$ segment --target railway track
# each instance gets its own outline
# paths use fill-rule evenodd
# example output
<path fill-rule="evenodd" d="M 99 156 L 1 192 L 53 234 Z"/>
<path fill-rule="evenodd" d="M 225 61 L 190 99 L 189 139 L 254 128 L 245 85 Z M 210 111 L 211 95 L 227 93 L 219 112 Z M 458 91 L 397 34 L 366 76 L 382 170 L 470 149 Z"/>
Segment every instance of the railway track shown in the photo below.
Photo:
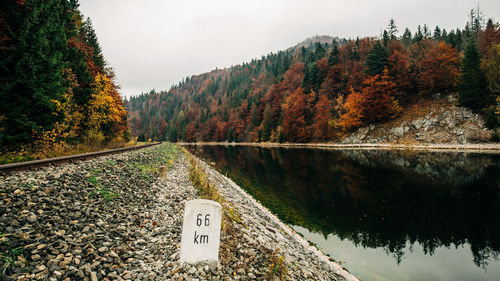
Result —
<path fill-rule="evenodd" d="M 22 162 L 0 165 L 0 175 L 8 174 L 14 171 L 32 170 L 41 167 L 52 165 L 60 165 L 65 163 L 69 163 L 81 161 L 102 156 L 107 155 L 120 153 L 135 150 L 157 145 L 161 142 L 143 145 L 128 147 L 102 151 L 66 156 L 44 159 Z"/>

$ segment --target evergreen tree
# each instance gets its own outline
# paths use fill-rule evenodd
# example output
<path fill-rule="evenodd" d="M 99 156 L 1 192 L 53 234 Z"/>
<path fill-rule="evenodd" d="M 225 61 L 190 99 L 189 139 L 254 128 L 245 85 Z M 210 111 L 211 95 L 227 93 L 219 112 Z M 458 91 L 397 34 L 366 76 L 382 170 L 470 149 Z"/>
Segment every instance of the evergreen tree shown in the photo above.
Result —
<path fill-rule="evenodd" d="M 251 107 L 251 123 L 252 127 L 254 127 L 258 126 L 259 122 L 259 116 L 257 108 L 258 106 L 259 105 L 255 104 Z"/>
<path fill-rule="evenodd" d="M 91 21 L 88 17 L 84 24 L 85 38 L 86 42 L 93 50 L 93 60 L 94 64 L 98 67 L 101 72 L 104 70 L 105 65 L 104 58 L 102 54 L 102 50 L 98 42 L 97 36 L 94 29 Z"/>
<path fill-rule="evenodd" d="M 69 3 L 69 9 L 67 14 L 69 26 L 66 29 L 66 36 L 68 40 L 68 46 L 65 53 L 65 60 L 67 61 L 67 65 L 75 76 L 77 81 L 73 88 L 74 99 L 76 104 L 80 106 L 86 106 L 93 92 L 92 85 L 94 79 L 89 69 L 89 67 L 86 61 L 86 55 L 83 50 L 86 44 L 82 42 L 82 37 L 84 37 L 84 32 L 83 28 L 79 29 L 78 26 L 82 24 L 78 21 L 81 18 L 77 9 L 79 5 L 77 0 L 71 0 Z"/>
<path fill-rule="evenodd" d="M 421 26 L 419 25 L 418 24 L 417 31 L 414 35 L 413 40 L 414 43 L 420 41 L 424 38 L 424 34 L 422 32 Z"/>
<path fill-rule="evenodd" d="M 301 49 L 301 53 L 302 61 L 305 62 L 306 62 L 307 54 L 307 50 L 303 45 Z"/>
<path fill-rule="evenodd" d="M 487 85 L 486 80 L 480 70 L 480 56 L 477 44 L 473 39 L 469 39 L 466 46 L 462 63 L 462 75 L 459 90 L 459 100 L 461 105 L 476 110 L 482 109 L 487 103 Z"/>
<path fill-rule="evenodd" d="M 452 30 L 448 34 L 445 41 L 449 44 L 453 46 L 453 47 L 457 47 L 457 42 L 455 32 L 456 31 Z"/>
<path fill-rule="evenodd" d="M 455 38 L 456 46 L 457 46 L 459 51 L 462 49 L 463 39 L 463 32 L 459 29 L 457 27 L 455 34 Z"/>
<path fill-rule="evenodd" d="M 470 37 L 474 38 L 474 40 L 478 40 L 484 21 L 484 17 L 478 7 L 477 9 L 472 9 L 470 12 L 470 17 L 466 27 L 467 32 L 467 36 Z"/>
<path fill-rule="evenodd" d="M 443 29 L 441 33 L 441 39 L 445 38 L 444 39 L 446 40 L 448 34 L 446 30 L 447 29 Z"/>
<path fill-rule="evenodd" d="M 302 84 L 302 88 L 307 92 L 310 92 L 311 90 L 318 91 L 324 78 L 322 74 L 320 72 L 316 63 L 312 63 L 312 64 L 307 65 L 304 70 L 304 75 Z"/>
<path fill-rule="evenodd" d="M 312 86 L 312 90 L 317 91 L 315 92 L 319 91 L 319 90 L 324 79 L 323 75 L 319 69 L 316 63 L 313 65 L 312 72 L 312 81 L 313 85 Z"/>
<path fill-rule="evenodd" d="M 366 61 L 366 65 L 367 69 L 366 72 L 370 75 L 374 75 L 382 73 L 382 72 L 387 65 L 388 61 L 389 54 L 386 48 L 379 43 L 381 42 L 377 42 L 369 53 Z"/>
<path fill-rule="evenodd" d="M 355 45 L 352 47 L 350 55 L 350 59 L 354 61 L 359 61 L 360 59 L 359 53 L 358 50 L 359 42 L 359 38 L 358 36 L 355 42 Z"/>
<path fill-rule="evenodd" d="M 387 47 L 388 44 L 390 39 L 389 35 L 386 29 L 385 31 L 384 29 L 383 34 L 383 43 L 384 47 Z"/>
<path fill-rule="evenodd" d="M 430 38 L 431 36 L 431 31 L 430 31 L 428 26 L 425 24 L 424 23 L 423 30 L 423 37 L 426 38 Z"/>
<path fill-rule="evenodd" d="M 391 18 L 388 27 L 388 33 L 390 40 L 394 40 L 398 38 L 397 37 L 398 29 L 393 18 Z"/>
<path fill-rule="evenodd" d="M 266 104 L 263 114 L 262 129 L 261 138 L 265 141 L 269 140 L 272 131 L 274 127 L 273 120 L 272 110 L 270 104 Z"/>
<path fill-rule="evenodd" d="M 288 54 L 286 54 L 282 56 L 279 62 L 278 69 L 278 74 L 281 75 L 285 73 L 288 69 L 290 65 L 291 59 Z"/>
<path fill-rule="evenodd" d="M 328 58 L 328 65 L 331 66 L 332 66 L 338 63 L 338 49 L 337 45 L 334 45 L 332 50 L 330 52 Z"/>
<path fill-rule="evenodd" d="M 436 26 L 436 27 L 433 34 L 433 39 L 436 40 L 440 40 L 441 36 L 441 31 L 439 27 L 440 26 Z"/>
<path fill-rule="evenodd" d="M 80 5 L 78 2 L 78 0 L 69 0 L 69 9 L 73 11 L 77 11 Z"/>
<path fill-rule="evenodd" d="M 402 36 L 401 40 L 403 45 L 406 45 L 404 46 L 409 47 L 411 45 L 412 41 L 412 36 L 411 31 L 407 28 L 406 28 Z"/>
<path fill-rule="evenodd" d="M 304 69 L 304 75 L 302 84 L 302 88 L 307 89 L 305 90 L 309 91 L 314 88 L 315 81 L 317 80 L 318 69 L 315 63 L 311 63 L 313 64 L 308 64 Z"/>
<path fill-rule="evenodd" d="M 64 63 L 63 58 L 66 44 L 63 0 L 47 0 L 43 1 L 27 0 L 22 8 L 16 7 L 18 12 L 10 16 L 14 23 L 11 27 L 14 45 L 5 59 L 7 68 L 2 69 L 2 72 L 9 72 L 6 76 L 2 76 L 2 82 L 0 88 L 0 110 L 6 120 L 2 125 L 3 129 L 0 136 L 0 145 L 5 146 L 17 146 L 21 143 L 27 143 L 32 141 L 32 134 L 53 129 L 53 125 L 64 117 L 59 114 L 55 114 L 57 103 L 62 97 L 66 90 L 66 82 L 63 75 L 63 69 Z M 20 5 L 16 2 L 9 5 Z"/>
<path fill-rule="evenodd" d="M 316 61 L 322 58 L 326 55 L 326 50 L 320 42 L 316 42 L 315 46 L 314 59 Z"/>

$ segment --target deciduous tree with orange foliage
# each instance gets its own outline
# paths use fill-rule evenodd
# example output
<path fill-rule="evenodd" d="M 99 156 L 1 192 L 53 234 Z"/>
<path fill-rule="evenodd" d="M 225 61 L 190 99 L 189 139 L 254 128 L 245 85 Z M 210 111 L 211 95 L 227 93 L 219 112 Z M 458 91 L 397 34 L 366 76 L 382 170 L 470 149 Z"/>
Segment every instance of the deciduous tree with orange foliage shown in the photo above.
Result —
<path fill-rule="evenodd" d="M 395 84 L 389 79 L 387 67 L 385 68 L 382 74 L 369 77 L 364 82 L 365 86 L 361 92 L 357 92 L 351 88 L 351 93 L 341 105 L 344 109 L 344 113 L 340 117 L 337 125 L 344 129 L 348 129 L 354 127 L 358 127 L 365 122 L 377 122 L 394 116 L 401 111 L 398 101 L 394 98 L 395 88 Z"/>
<path fill-rule="evenodd" d="M 340 116 L 336 124 L 339 127 L 346 130 L 350 128 L 356 128 L 360 126 L 363 122 L 364 114 L 364 98 L 362 94 L 355 91 L 351 86 L 351 93 L 344 99 L 344 95 L 339 95 L 337 98 L 337 105 Z"/>

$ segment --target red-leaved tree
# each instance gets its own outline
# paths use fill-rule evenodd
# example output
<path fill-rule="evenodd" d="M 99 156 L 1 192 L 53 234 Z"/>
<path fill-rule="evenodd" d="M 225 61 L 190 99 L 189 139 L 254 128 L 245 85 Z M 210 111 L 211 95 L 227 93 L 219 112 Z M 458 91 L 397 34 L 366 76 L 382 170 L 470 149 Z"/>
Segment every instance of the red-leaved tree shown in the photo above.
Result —
<path fill-rule="evenodd" d="M 421 93 L 448 92 L 457 88 L 460 72 L 460 60 L 457 49 L 442 41 L 438 44 L 434 44 L 424 56 L 417 64 L 419 74 L 417 80 L 419 87 Z"/>
<path fill-rule="evenodd" d="M 300 142 L 306 142 L 309 140 L 310 136 L 308 125 L 305 118 L 307 114 L 306 106 L 307 100 L 307 95 L 303 93 L 303 89 L 299 87 L 294 93 L 287 97 L 283 106 L 283 132 L 286 137 L 286 140 Z"/>
<path fill-rule="evenodd" d="M 318 100 L 316 104 L 314 109 L 313 130 L 313 135 L 314 139 L 319 140 L 328 140 L 331 136 L 331 121 L 330 123 L 331 115 L 331 104 L 325 95 L 321 95 Z"/>

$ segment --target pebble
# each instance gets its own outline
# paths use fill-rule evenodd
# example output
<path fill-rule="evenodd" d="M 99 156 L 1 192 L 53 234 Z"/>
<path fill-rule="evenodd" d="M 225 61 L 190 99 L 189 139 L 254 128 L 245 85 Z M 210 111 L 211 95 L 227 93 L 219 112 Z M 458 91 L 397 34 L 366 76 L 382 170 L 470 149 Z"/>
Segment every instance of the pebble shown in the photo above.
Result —
<path fill-rule="evenodd" d="M 91 281 L 98 281 L 97 274 L 96 272 L 91 272 L 90 277 Z"/>
<path fill-rule="evenodd" d="M 233 222 L 233 232 L 223 233 L 221 237 L 220 260 L 216 265 L 180 266 L 178 262 L 184 202 L 198 198 L 196 189 L 189 180 L 189 167 L 186 156 L 180 152 L 177 159 L 161 179 L 158 173 L 144 168 L 151 164 L 155 167 L 170 161 L 159 151 L 164 148 L 157 146 L 130 152 L 102 157 L 80 162 L 5 175 L 0 175 L 0 193 L 7 204 L 0 204 L 0 229 L 8 233 L 25 233 L 29 235 L 9 236 L 9 241 L 13 247 L 27 247 L 23 256 L 28 260 L 6 270 L 6 275 L 16 276 L 18 280 L 125 280 L 266 280 L 270 254 L 277 246 L 284 256 L 300 257 L 306 265 L 290 268 L 289 280 L 307 280 L 312 275 L 318 280 L 347 280 L 289 235 L 280 233 L 281 227 L 251 201 L 232 186 L 227 179 L 207 166 L 207 173 L 222 195 L 243 216 L 246 226 Z M 18 188 L 31 183 L 32 188 Z M 274 229 L 274 233 L 265 229 Z"/>

